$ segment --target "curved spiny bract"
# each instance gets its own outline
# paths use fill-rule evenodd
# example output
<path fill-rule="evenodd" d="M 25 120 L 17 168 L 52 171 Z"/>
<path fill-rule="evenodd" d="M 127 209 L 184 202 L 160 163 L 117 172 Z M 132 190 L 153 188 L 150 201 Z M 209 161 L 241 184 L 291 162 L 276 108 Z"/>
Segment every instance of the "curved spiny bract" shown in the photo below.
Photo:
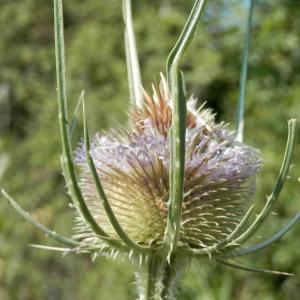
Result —
<path fill-rule="evenodd" d="M 144 107 L 133 108 L 130 115 L 132 125 L 127 129 L 116 130 L 106 135 L 97 133 L 92 142 L 90 153 L 113 212 L 124 230 L 132 240 L 142 246 L 147 246 L 154 250 L 159 249 L 163 241 L 167 220 L 169 192 L 170 142 L 169 144 L 172 115 L 170 94 L 164 80 L 154 90 L 153 98 L 145 93 Z M 252 203 L 250 199 L 255 189 L 255 176 L 261 164 L 260 156 L 258 151 L 235 140 L 235 134 L 227 130 L 225 125 L 215 123 L 212 111 L 205 109 L 196 110 L 196 99 L 190 98 L 187 104 L 184 196 L 178 245 L 189 250 L 201 250 L 224 241 L 235 230 Z M 79 176 L 81 190 L 88 208 L 98 224 L 113 239 L 119 239 L 102 206 L 86 160 L 85 148 L 82 143 L 75 153 L 75 160 L 80 169 Z M 78 216 L 77 230 L 81 233 L 74 236 L 88 246 L 89 240 L 101 246 L 102 241 L 85 225 L 85 220 Z"/>
<path fill-rule="evenodd" d="M 108 218 L 114 229 L 123 243 L 130 249 L 131 249 L 138 253 L 145 253 L 149 251 L 149 248 L 139 245 L 129 238 L 126 233 L 120 225 L 111 207 L 104 190 L 98 175 L 93 159 L 90 153 L 90 145 L 88 129 L 86 120 L 85 109 L 85 105 L 83 100 L 83 111 L 84 133 L 84 139 L 86 159 L 88 163 L 90 173 L 92 174 L 93 182 L 96 187 L 97 192 L 99 200 L 100 200 Z"/>
<path fill-rule="evenodd" d="M 75 206 L 94 232 L 95 232 L 100 236 L 107 236 L 105 232 L 102 230 L 94 219 L 85 203 L 78 185 L 77 176 L 74 165 L 71 141 L 70 136 L 70 129 L 68 124 L 67 101 L 66 87 L 65 68 L 65 58 L 64 37 L 63 14 L 63 0 L 54 0 L 54 26 L 56 69 L 57 87 L 58 109 L 58 115 L 62 148 L 62 153 L 61 160 L 65 179 L 67 187 Z"/>
<path fill-rule="evenodd" d="M 1 194 L 6 198 L 9 203 L 16 211 L 19 215 L 29 223 L 31 224 L 40 231 L 45 234 L 45 236 L 49 237 L 72 248 L 73 248 L 79 245 L 79 242 L 63 236 L 57 233 L 53 230 L 48 229 L 48 228 L 41 224 L 36 220 L 17 203 L 6 191 L 2 189 Z"/>
<path fill-rule="evenodd" d="M 240 256 L 243 256 L 254 253 L 263 249 L 269 246 L 280 239 L 286 234 L 288 233 L 293 226 L 297 224 L 300 219 L 300 212 L 298 212 L 282 229 L 277 232 L 270 238 L 247 248 L 239 249 L 238 250 L 233 252 L 227 253 L 222 257 L 225 258 L 232 258 Z"/>
<path fill-rule="evenodd" d="M 236 243 L 242 243 L 248 240 L 260 227 L 272 211 L 273 206 L 278 198 L 280 194 L 288 176 L 288 173 L 290 169 L 292 158 L 295 146 L 296 134 L 296 119 L 292 119 L 288 121 L 288 137 L 284 156 L 279 174 L 271 195 L 267 197 L 267 200 L 263 208 L 254 221 L 241 236 L 236 239 Z"/>

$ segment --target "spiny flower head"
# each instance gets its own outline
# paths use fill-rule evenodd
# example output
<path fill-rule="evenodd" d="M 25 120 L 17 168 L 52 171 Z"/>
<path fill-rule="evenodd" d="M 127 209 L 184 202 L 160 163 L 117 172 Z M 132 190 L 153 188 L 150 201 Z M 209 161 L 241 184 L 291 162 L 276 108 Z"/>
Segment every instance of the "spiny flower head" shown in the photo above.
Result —
<path fill-rule="evenodd" d="M 259 152 L 240 142 L 243 136 L 245 80 L 247 76 L 247 65 L 254 0 L 250 5 L 247 34 L 243 60 L 237 126 L 237 135 L 227 129 L 224 123 L 217 124 L 211 111 L 202 107 L 197 109 L 196 100 L 192 97 L 185 103 L 183 74 L 179 67 L 184 54 L 193 38 L 197 25 L 207 0 L 196 0 L 182 32 L 167 59 L 166 68 L 168 75 L 168 84 L 163 77 L 160 85 L 153 88 L 153 98 L 141 92 L 141 79 L 132 21 L 130 0 L 123 1 L 125 28 L 126 52 L 131 98 L 136 105 L 130 112 L 130 126 L 96 134 L 90 146 L 83 97 L 83 93 L 78 104 L 83 103 L 84 141 L 74 154 L 79 171 L 75 170 L 71 140 L 78 108 L 69 126 L 68 120 L 65 73 L 62 0 L 54 0 L 57 83 L 60 131 L 63 151 L 61 161 L 67 188 L 77 212 L 75 234 L 72 239 L 63 236 L 39 223 L 20 207 L 14 199 L 2 189 L 2 194 L 22 217 L 48 236 L 69 247 L 63 248 L 34 245 L 40 248 L 68 252 L 92 252 L 95 259 L 99 254 L 110 255 L 115 258 L 121 250 L 131 258 L 134 264 L 138 263 L 137 273 L 140 299 L 175 299 L 178 278 L 193 257 L 213 253 L 216 261 L 231 267 L 252 271 L 285 275 L 292 274 L 251 268 L 230 263 L 226 260 L 252 253 L 266 247 L 283 236 L 300 218 L 299 213 L 282 229 L 269 239 L 248 248 L 237 249 L 255 233 L 268 216 L 287 178 L 295 145 L 296 120 L 290 120 L 288 124 L 289 132 L 285 154 L 277 181 L 262 210 L 249 226 L 244 226 L 253 209 L 250 198 L 255 190 L 255 178 L 261 163 Z"/>
<path fill-rule="evenodd" d="M 131 124 L 127 130 L 121 129 L 113 130 L 106 134 L 97 133 L 93 140 L 90 152 L 110 204 L 117 219 L 130 238 L 140 245 L 156 247 L 162 243 L 167 222 L 169 190 L 170 144 L 170 131 L 172 116 L 172 101 L 164 77 L 159 87 L 153 89 L 153 98 L 145 93 L 145 103 L 143 107 L 135 107 L 130 114 Z M 249 200 L 255 189 L 255 177 L 261 162 L 258 151 L 236 140 L 234 133 L 229 131 L 223 123 L 217 124 L 211 111 L 207 109 L 196 109 L 196 100 L 191 97 L 187 102 L 186 143 L 184 193 L 179 244 L 194 249 L 201 249 L 215 244 L 225 239 L 237 226 L 250 204 Z M 102 206 L 86 160 L 85 150 L 82 144 L 76 152 L 76 161 L 80 169 L 80 185 L 86 203 L 94 218 L 109 236 L 118 240 L 118 236 L 112 226 Z M 75 238 L 80 240 L 84 246 L 99 245 L 104 242 L 93 233 L 82 217 L 78 216 Z"/>

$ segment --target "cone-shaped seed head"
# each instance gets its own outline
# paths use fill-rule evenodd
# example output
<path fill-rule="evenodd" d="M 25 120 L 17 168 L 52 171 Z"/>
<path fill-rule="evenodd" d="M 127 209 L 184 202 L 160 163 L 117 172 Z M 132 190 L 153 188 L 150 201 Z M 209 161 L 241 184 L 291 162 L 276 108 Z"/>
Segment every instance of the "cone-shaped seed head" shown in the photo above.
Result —
<path fill-rule="evenodd" d="M 130 115 L 132 125 L 128 130 L 122 129 L 111 131 L 109 135 L 97 134 L 94 138 L 91 147 L 91 153 L 108 199 L 119 222 L 131 239 L 140 244 L 154 247 L 160 244 L 163 240 L 166 225 L 169 194 L 170 138 L 170 128 L 172 116 L 171 109 L 172 102 L 163 79 L 161 85 L 154 89 L 154 94 L 152 98 L 145 93 L 145 104 L 143 108 L 134 108 Z M 223 124 L 216 124 L 210 110 L 204 109 L 196 110 L 196 102 L 192 97 L 187 103 L 186 146 L 185 178 L 184 185 L 185 194 L 183 204 L 179 243 L 197 249 L 212 245 L 219 241 L 224 240 L 236 227 L 250 204 L 249 198 L 255 190 L 255 177 L 261 162 L 258 151 L 235 140 L 235 134 L 227 130 Z M 113 238 L 119 239 L 109 221 L 103 208 L 86 161 L 83 144 L 76 152 L 76 161 L 80 169 L 80 182 L 85 201 L 92 214 L 100 226 Z M 98 245 L 102 243 L 86 224 L 82 218 L 78 216 L 76 239 L 80 239 L 84 245 Z"/>

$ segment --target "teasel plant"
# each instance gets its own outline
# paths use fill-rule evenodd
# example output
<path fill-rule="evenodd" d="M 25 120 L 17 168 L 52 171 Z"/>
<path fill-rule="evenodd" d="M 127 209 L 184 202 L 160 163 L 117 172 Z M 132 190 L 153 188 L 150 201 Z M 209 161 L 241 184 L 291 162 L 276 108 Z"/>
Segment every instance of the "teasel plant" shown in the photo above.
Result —
<path fill-rule="evenodd" d="M 293 275 L 288 273 L 255 268 L 236 262 L 237 258 L 257 252 L 276 242 L 287 233 L 300 218 L 299 212 L 281 229 L 269 238 L 251 246 L 243 245 L 256 234 L 273 209 L 288 176 L 295 144 L 296 120 L 288 120 L 288 137 L 281 168 L 276 182 L 261 211 L 255 212 L 253 199 L 256 175 L 262 165 L 259 151 L 243 143 L 245 96 L 253 11 L 255 0 L 251 0 L 248 16 L 242 62 L 236 126 L 236 131 L 230 131 L 225 123 L 216 123 L 214 113 L 202 105 L 198 109 L 196 99 L 187 96 L 183 73 L 180 68 L 180 63 L 193 38 L 198 23 L 208 1 L 196 0 L 178 40 L 169 55 L 166 65 L 166 76 L 162 75 L 160 83 L 153 86 L 153 95 L 149 95 L 142 87 L 139 64 L 134 33 L 130 0 L 123 0 L 123 11 L 125 26 L 125 43 L 130 95 L 129 123 L 127 127 L 120 126 L 105 133 L 99 133 L 90 141 L 85 108 L 84 92 L 82 93 L 72 118 L 68 117 L 65 71 L 63 20 L 63 0 L 54 0 L 55 43 L 59 121 L 62 146 L 61 163 L 67 190 L 70 196 L 75 217 L 74 235 L 70 238 L 63 236 L 41 224 L 31 217 L 6 191 L 2 190 L 3 195 L 18 214 L 48 237 L 61 243 L 64 247 L 33 245 L 35 247 L 67 253 L 88 253 L 95 259 L 101 255 L 114 259 L 118 258 L 130 261 L 136 268 L 136 280 L 139 299 L 151 300 L 162 299 L 176 299 L 181 276 L 193 260 L 209 259 L 213 263 L 219 263 L 230 267 L 254 272 L 284 275 Z M 72 149 L 72 140 L 81 106 L 84 126 L 84 136 L 77 149 Z"/>

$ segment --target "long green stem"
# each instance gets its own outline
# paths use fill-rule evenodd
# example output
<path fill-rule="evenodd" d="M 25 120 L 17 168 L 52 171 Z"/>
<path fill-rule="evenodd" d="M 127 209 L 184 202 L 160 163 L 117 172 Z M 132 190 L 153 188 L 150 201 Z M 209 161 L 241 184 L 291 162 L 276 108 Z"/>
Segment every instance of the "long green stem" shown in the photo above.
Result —
<path fill-rule="evenodd" d="M 147 272 L 145 273 L 140 273 L 141 277 L 143 280 L 143 287 L 141 290 L 145 294 L 141 295 L 141 299 L 150 300 L 170 300 L 176 298 L 177 288 L 176 288 L 178 281 L 183 273 L 186 269 L 189 264 L 189 260 L 185 255 L 178 256 L 172 255 L 168 264 L 165 260 L 164 255 L 160 255 L 163 253 L 156 252 L 149 255 L 148 264 L 143 268 L 142 272 Z"/>
<path fill-rule="evenodd" d="M 137 106 L 141 107 L 143 103 L 143 98 L 141 78 L 140 69 L 137 50 L 133 23 L 132 19 L 132 15 L 131 0 L 123 0 L 123 14 L 125 26 L 125 43 L 126 57 L 128 76 L 130 95 L 132 103 Z"/>
<path fill-rule="evenodd" d="M 147 274 L 146 280 L 145 295 L 145 300 L 157 300 L 162 299 L 161 296 L 164 288 L 163 285 L 164 269 L 164 265 L 165 265 L 162 260 L 161 257 L 157 256 L 153 253 L 149 258 Z"/>
<path fill-rule="evenodd" d="M 237 131 L 237 140 L 241 142 L 243 141 L 244 122 L 245 100 L 245 95 L 247 78 L 248 70 L 248 63 L 250 44 L 251 40 L 252 24 L 252 20 L 255 1 L 256 0 L 251 0 L 247 22 L 245 41 L 243 52 L 242 61 L 242 65 L 240 77 L 240 82 L 239 95 L 237 113 L 236 129 Z"/>

